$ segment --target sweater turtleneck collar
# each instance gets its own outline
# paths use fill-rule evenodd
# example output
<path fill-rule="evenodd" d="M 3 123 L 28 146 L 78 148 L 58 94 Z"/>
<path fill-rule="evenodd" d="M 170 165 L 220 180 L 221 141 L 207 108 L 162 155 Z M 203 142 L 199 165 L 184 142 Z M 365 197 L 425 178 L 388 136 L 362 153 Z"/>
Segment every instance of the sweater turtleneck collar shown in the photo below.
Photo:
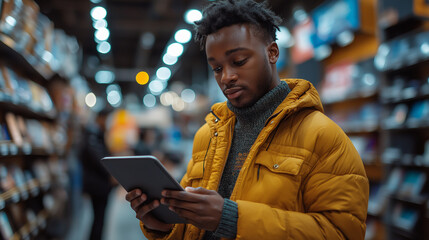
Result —
<path fill-rule="evenodd" d="M 290 90 L 286 82 L 281 81 L 278 85 L 267 93 L 261 98 L 253 105 L 249 107 L 241 108 L 237 108 L 232 105 L 228 100 L 227 105 L 230 110 L 236 115 L 237 119 L 237 125 L 243 125 L 259 123 L 264 123 L 267 118 L 271 116 L 271 115 L 278 106 L 286 97 L 290 91 Z"/>

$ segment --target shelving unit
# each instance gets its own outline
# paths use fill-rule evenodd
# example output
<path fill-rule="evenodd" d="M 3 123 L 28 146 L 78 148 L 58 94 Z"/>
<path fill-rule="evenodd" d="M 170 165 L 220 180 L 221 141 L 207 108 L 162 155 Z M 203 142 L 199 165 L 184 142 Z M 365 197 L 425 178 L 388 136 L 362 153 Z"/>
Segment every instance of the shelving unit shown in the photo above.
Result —
<path fill-rule="evenodd" d="M 362 158 L 370 184 L 370 196 L 368 208 L 366 239 L 429 239 L 429 76 L 429 2 L 422 0 L 405 1 L 401 0 L 359 0 L 360 25 L 358 29 L 352 29 L 354 40 L 344 47 L 334 40 L 326 43 L 331 52 L 321 59 L 316 50 L 310 61 L 296 63 L 298 69 L 315 59 L 320 61 L 323 76 L 312 77 L 322 79 L 320 83 L 314 82 L 319 91 L 326 114 L 340 126 L 351 139 Z M 350 0 L 326 0 L 315 10 L 310 11 L 311 18 L 306 20 L 308 26 L 313 21 L 320 21 L 320 7 L 335 15 L 331 10 L 326 10 L 326 6 L 331 6 L 335 2 L 351 6 L 357 2 Z M 341 27 L 354 20 L 342 12 L 337 14 L 343 17 Z M 337 30 L 324 29 L 325 39 L 334 39 L 338 36 L 326 35 Z M 309 35 L 307 40 L 313 43 L 313 36 Z M 307 48 L 304 52 L 311 56 L 311 50 Z M 335 24 L 330 24 L 331 28 L 340 27 Z"/>
<path fill-rule="evenodd" d="M 68 171 L 65 159 L 67 154 L 66 149 L 69 139 L 63 109 L 58 108 L 56 100 L 52 96 L 50 89 L 56 78 L 66 82 L 77 74 L 78 62 L 73 60 L 78 59 L 77 52 L 71 51 L 67 44 L 77 42 L 59 30 L 55 30 L 52 22 L 45 16 L 40 13 L 37 5 L 33 0 L 17 1 L 12 0 L 6 1 L 0 1 L 0 239 L 50 239 L 64 237 L 59 233 L 51 230 L 62 226 L 51 226 L 52 219 L 66 219 L 70 218 L 67 211 L 69 207 L 68 191 L 69 187 Z M 67 58 L 73 61 L 63 61 Z"/>
<path fill-rule="evenodd" d="M 380 32 L 382 42 L 376 55 L 375 65 L 382 74 L 382 84 L 381 101 L 383 112 L 381 133 L 383 137 L 382 160 L 386 170 L 386 176 L 385 187 L 391 189 L 385 193 L 387 207 L 384 213 L 383 222 L 386 226 L 386 234 L 388 239 L 427 239 L 429 235 L 427 229 L 429 225 L 428 211 L 429 191 L 428 181 L 429 173 L 429 76 L 429 64 L 429 14 L 422 15 L 421 7 L 428 4 L 422 1 L 406 2 L 383 0 L 380 5 L 380 16 L 386 16 L 393 8 L 398 17 L 390 22 L 381 17 Z"/>

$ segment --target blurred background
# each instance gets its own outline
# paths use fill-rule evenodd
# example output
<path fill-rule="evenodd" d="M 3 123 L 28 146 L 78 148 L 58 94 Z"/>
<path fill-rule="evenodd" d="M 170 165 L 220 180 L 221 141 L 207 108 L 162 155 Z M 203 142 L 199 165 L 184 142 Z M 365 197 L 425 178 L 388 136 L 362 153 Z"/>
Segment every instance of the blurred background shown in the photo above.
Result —
<path fill-rule="evenodd" d="M 193 22 L 201 18 L 201 11 L 211 0 L 0 0 L 0 239 L 144 239 L 135 215 L 124 198 L 125 192 L 104 170 L 99 161 L 102 157 L 110 155 L 156 155 L 178 181 L 183 175 L 192 152 L 193 136 L 202 124 L 213 103 L 225 101 L 207 65 L 205 55 L 193 40 Z M 319 91 L 326 114 L 344 129 L 360 154 L 370 181 L 366 239 L 429 239 L 429 67 L 429 0 L 268 0 L 272 10 L 284 19 L 277 34 L 280 56 L 277 66 L 281 78 L 303 78 L 312 82 Z"/>

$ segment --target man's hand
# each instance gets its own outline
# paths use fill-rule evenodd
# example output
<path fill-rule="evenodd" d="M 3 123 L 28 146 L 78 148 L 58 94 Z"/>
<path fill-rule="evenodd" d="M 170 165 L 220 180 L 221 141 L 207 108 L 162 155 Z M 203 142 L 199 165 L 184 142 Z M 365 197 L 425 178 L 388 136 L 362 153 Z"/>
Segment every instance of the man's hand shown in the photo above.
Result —
<path fill-rule="evenodd" d="M 216 191 L 206 189 L 199 187 L 198 188 L 186 187 L 184 191 L 177 191 L 163 190 L 162 195 L 161 204 L 169 206 L 169 209 L 175 212 L 190 223 L 201 229 L 212 231 L 216 230 L 221 218 L 224 200 Z"/>
<path fill-rule="evenodd" d="M 146 228 L 159 231 L 166 232 L 170 231 L 173 225 L 164 223 L 156 219 L 151 213 L 151 211 L 159 206 L 159 201 L 155 200 L 150 203 L 146 203 L 147 197 L 145 193 L 144 195 L 140 189 L 134 189 L 126 194 L 126 200 L 130 203 L 132 208 L 136 213 L 136 218 L 142 221 Z"/>

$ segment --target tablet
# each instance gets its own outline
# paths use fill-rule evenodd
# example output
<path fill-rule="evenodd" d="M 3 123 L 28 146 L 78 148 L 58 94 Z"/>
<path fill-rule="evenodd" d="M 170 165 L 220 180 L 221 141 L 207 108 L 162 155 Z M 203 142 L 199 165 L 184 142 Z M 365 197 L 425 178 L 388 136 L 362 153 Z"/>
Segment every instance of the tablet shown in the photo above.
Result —
<path fill-rule="evenodd" d="M 181 186 L 167 171 L 158 159 L 153 156 L 121 156 L 117 157 L 105 157 L 100 161 L 107 170 L 128 192 L 137 188 L 141 189 L 143 193 L 147 194 L 149 202 L 156 199 L 161 199 L 161 191 L 165 189 L 176 190 L 184 190 Z M 161 205 L 152 211 L 155 217 L 166 223 L 172 224 L 177 223 L 185 223 L 184 219 L 180 217 L 175 213 L 169 210 L 167 206 L 161 204 Z"/>

